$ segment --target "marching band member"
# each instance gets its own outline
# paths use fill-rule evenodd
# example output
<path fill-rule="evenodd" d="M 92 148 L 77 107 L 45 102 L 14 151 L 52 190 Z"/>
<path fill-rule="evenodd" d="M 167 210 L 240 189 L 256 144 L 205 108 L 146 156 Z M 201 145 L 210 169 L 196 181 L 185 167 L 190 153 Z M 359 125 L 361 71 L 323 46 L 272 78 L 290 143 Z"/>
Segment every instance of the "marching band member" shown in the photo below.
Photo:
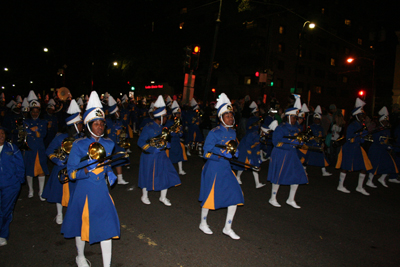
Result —
<path fill-rule="evenodd" d="M 326 171 L 326 167 L 330 165 L 323 151 L 325 139 L 321 139 L 324 137 L 324 131 L 321 125 L 322 111 L 319 105 L 314 110 L 313 120 L 313 124 L 310 126 L 313 136 L 321 140 L 318 142 L 314 139 L 309 140 L 306 144 L 313 147 L 317 147 L 321 148 L 322 152 L 312 151 L 307 151 L 307 156 L 303 164 L 305 170 L 306 172 L 306 166 L 308 165 L 321 167 L 323 177 L 324 176 L 330 176 L 333 174 Z"/>
<path fill-rule="evenodd" d="M 14 207 L 21 188 L 21 184 L 25 182 L 25 170 L 22 155 L 20 151 L 16 145 L 6 141 L 6 129 L 0 126 L 0 205 L 0 246 L 7 245 L 7 241 L 9 238 L 9 227 L 12 220 Z"/>
<path fill-rule="evenodd" d="M 249 106 L 251 114 L 251 115 L 248 119 L 246 125 L 246 134 L 249 132 L 254 132 L 252 131 L 258 132 L 260 126 L 259 123 L 260 119 L 259 114 L 259 110 L 257 105 L 254 100 L 252 102 Z"/>
<path fill-rule="evenodd" d="M 46 149 L 48 146 L 52 141 L 56 135 L 58 131 L 58 121 L 57 116 L 53 113 L 55 113 L 55 108 L 56 104 L 54 100 L 50 99 L 47 104 L 46 112 L 43 116 L 43 119 L 47 121 L 48 122 L 47 129 L 47 133 L 45 139 L 44 137 L 44 142 Z"/>
<path fill-rule="evenodd" d="M 243 193 L 239 184 L 231 168 L 231 164 L 226 158 L 232 158 L 231 153 L 226 149 L 217 147 L 216 145 L 227 145 L 229 141 L 236 140 L 236 131 L 232 128 L 235 124 L 233 109 L 230 100 L 223 92 L 218 98 L 216 106 L 221 124 L 210 131 L 205 142 L 203 158 L 207 159 L 202 171 L 199 201 L 201 201 L 201 221 L 199 229 L 206 234 L 213 234 L 207 223 L 207 216 L 210 209 L 214 210 L 227 207 L 227 213 L 225 225 L 223 229 L 223 233 L 229 236 L 233 239 L 241 239 L 232 229 L 232 222 L 238 205 L 244 205 L 244 200 Z M 236 150 L 236 157 L 238 152 Z"/>
<path fill-rule="evenodd" d="M 154 111 L 153 113 L 154 121 L 147 124 L 143 129 L 138 140 L 138 146 L 142 148 L 142 153 L 140 158 L 139 177 L 138 185 L 142 190 L 142 194 L 141 201 L 148 206 L 151 203 L 148 197 L 148 191 L 161 191 L 159 201 L 167 206 L 171 206 L 170 200 L 166 198 L 168 188 L 182 184 L 176 171 L 171 161 L 167 156 L 165 150 L 166 148 L 170 148 L 170 144 L 164 139 L 161 137 L 157 139 L 161 142 L 158 144 L 153 144 L 149 141 L 157 137 L 162 134 L 163 125 L 166 121 L 165 120 L 166 111 L 164 99 L 160 95 L 154 105 Z"/>
<path fill-rule="evenodd" d="M 127 135 L 127 139 L 128 143 L 129 141 L 133 136 L 134 131 L 133 131 L 131 126 L 132 114 L 135 114 L 135 107 L 134 105 L 130 106 L 129 105 L 126 94 L 125 94 L 122 99 L 117 105 L 120 115 L 119 115 L 122 121 L 122 124 L 125 129 Z M 132 152 L 128 147 L 126 150 L 127 153 L 132 153 Z"/>
<path fill-rule="evenodd" d="M 103 145 L 107 157 L 110 156 L 114 147 L 114 142 L 108 138 L 104 138 L 105 124 L 105 117 L 100 100 L 96 92 L 92 90 L 83 120 L 86 128 L 85 131 L 86 137 L 78 139 L 73 144 L 67 163 L 67 168 L 70 179 L 76 181 L 76 187 L 73 195 L 69 202 L 61 230 L 65 238 L 71 238 L 75 237 L 76 246 L 78 255 L 76 261 L 78 267 L 88 266 L 84 253 L 85 242 L 94 243 L 100 242 L 102 252 L 103 266 L 110 266 L 112 254 L 112 243 L 111 239 L 119 238 L 120 234 L 120 224 L 117 212 L 112 198 L 107 187 L 106 176 L 108 176 L 108 180 L 111 186 L 117 178 L 109 165 L 101 165 L 94 159 L 90 159 L 86 160 L 91 143 Z"/>
<path fill-rule="evenodd" d="M 42 196 L 42 194 L 45 182 L 45 175 L 49 175 L 47 164 L 47 157 L 45 152 L 44 139 L 47 133 L 47 121 L 39 118 L 40 112 L 40 104 L 34 92 L 31 90 L 28 96 L 28 99 L 30 107 L 30 112 L 31 118 L 25 120 L 24 124 L 26 128 L 27 136 L 27 142 L 30 149 L 25 151 L 24 157 L 24 161 L 26 169 L 26 178 L 29 190 L 28 198 L 32 198 L 34 193 L 33 186 L 33 177 L 38 176 L 39 186 L 39 197 L 41 201 L 46 201 Z"/>
<path fill-rule="evenodd" d="M 187 161 L 187 158 L 185 150 L 185 146 L 181 143 L 180 139 L 183 135 L 182 130 L 183 125 L 180 125 L 179 128 L 178 132 L 171 132 L 171 147 L 168 151 L 167 149 L 167 154 L 173 164 L 177 163 L 179 169 L 178 173 L 181 175 L 185 175 L 187 173 L 183 170 L 182 163 L 183 161 Z M 175 124 L 177 119 L 181 121 L 181 110 L 176 100 L 172 102 L 171 109 L 171 113 L 173 117 L 173 118 L 167 121 L 165 126 L 169 128 Z"/>
<path fill-rule="evenodd" d="M 118 145 L 121 140 L 121 134 L 124 129 L 125 133 L 125 138 L 128 136 L 127 129 L 123 124 L 123 122 L 120 117 L 120 112 L 117 103 L 113 97 L 109 94 L 108 100 L 109 112 L 109 116 L 106 120 L 107 130 L 108 137 L 114 142 L 114 149 L 113 153 L 124 152 L 126 150 L 122 147 Z M 125 159 L 117 160 L 111 166 L 116 168 L 117 176 L 118 180 L 118 184 L 125 185 L 129 183 L 123 179 L 122 166 L 131 164 L 128 158 L 123 158 Z"/>
<path fill-rule="evenodd" d="M 199 127 L 200 123 L 200 108 L 195 99 L 193 97 L 190 102 L 191 110 L 187 110 L 185 114 L 184 121 L 185 125 L 187 128 L 187 133 L 185 137 L 185 143 L 188 157 L 189 156 L 191 156 L 190 151 L 190 145 L 199 145 L 202 141 L 203 143 L 204 139 Z M 199 149 L 199 156 L 202 156 L 202 151 L 203 150 Z"/>
<path fill-rule="evenodd" d="M 376 132 L 372 134 L 373 142 L 368 152 L 368 157 L 370 160 L 373 168 L 369 172 L 369 177 L 366 185 L 373 188 L 377 188 L 376 187 L 373 182 L 374 175 L 380 174 L 381 176 L 378 180 L 384 187 L 388 187 L 385 181 L 387 174 L 398 173 L 397 167 L 393 158 L 390 154 L 392 147 L 389 143 L 390 134 L 389 123 L 389 113 L 385 105 L 379 112 L 379 122 L 382 128 L 378 128 Z"/>
<path fill-rule="evenodd" d="M 257 131 L 247 131 L 245 135 L 242 139 L 238 147 L 239 155 L 238 160 L 255 166 L 259 168 L 262 163 L 260 149 L 261 145 L 260 138 L 260 133 Z M 236 176 L 239 184 L 243 184 L 240 178 L 244 170 L 246 170 L 246 167 L 233 164 L 233 169 L 238 170 Z M 278 123 L 275 119 L 269 126 L 265 127 L 260 127 L 260 131 L 266 133 L 267 135 L 269 131 L 273 131 L 278 125 Z M 259 176 L 258 172 L 253 170 L 252 172 L 254 177 L 255 183 L 256 188 L 260 188 L 265 186 L 265 184 L 259 182 Z"/>
<path fill-rule="evenodd" d="M 271 155 L 271 159 L 268 172 L 268 179 L 266 179 L 272 183 L 272 188 L 271 197 L 269 201 L 270 204 L 276 207 L 282 207 L 277 201 L 276 196 L 280 185 L 290 185 L 290 192 L 286 203 L 291 206 L 298 209 L 300 208 L 295 201 L 295 195 L 298 188 L 299 184 L 303 184 L 308 183 L 308 179 L 298 156 L 296 147 L 302 143 L 297 140 L 288 138 L 290 136 L 296 136 L 298 133 L 298 125 L 296 124 L 298 111 L 301 109 L 300 96 L 295 95 L 296 100 L 294 106 L 285 110 L 285 115 L 287 118 L 287 122 L 282 123 L 275 129 L 272 140 L 275 147 L 274 148 Z"/>
<path fill-rule="evenodd" d="M 57 224 L 62 224 L 63 218 L 62 208 L 63 206 L 67 207 L 70 197 L 73 193 L 76 183 L 74 182 L 70 182 L 62 184 L 58 178 L 59 172 L 63 169 L 67 167 L 66 165 L 68 158 L 68 154 L 63 152 L 64 158 L 57 157 L 56 150 L 60 150 L 64 140 L 69 137 L 73 139 L 77 139 L 80 138 L 83 127 L 82 119 L 80 115 L 81 110 L 75 100 L 72 100 L 67 111 L 67 113 L 71 115 L 66 120 L 67 127 L 66 132 L 57 134 L 46 150 L 46 153 L 50 160 L 55 164 L 53 168 L 47 183 L 46 184 L 42 196 L 50 203 L 56 203 L 57 213 L 55 220 Z"/>
<path fill-rule="evenodd" d="M 344 187 L 344 180 L 345 180 L 347 171 L 360 171 L 358 185 L 356 191 L 368 196 L 369 194 L 363 187 L 363 183 L 367 172 L 373 168 L 367 154 L 360 144 L 364 142 L 363 137 L 367 135 L 368 131 L 362 127 L 365 120 L 365 114 L 362 107 L 367 104 L 360 99 L 356 99 L 355 107 L 352 112 L 353 120 L 348 126 L 346 134 L 346 143 L 342 147 L 339 153 L 336 168 L 341 170 L 337 190 L 347 194 L 351 192 Z"/>

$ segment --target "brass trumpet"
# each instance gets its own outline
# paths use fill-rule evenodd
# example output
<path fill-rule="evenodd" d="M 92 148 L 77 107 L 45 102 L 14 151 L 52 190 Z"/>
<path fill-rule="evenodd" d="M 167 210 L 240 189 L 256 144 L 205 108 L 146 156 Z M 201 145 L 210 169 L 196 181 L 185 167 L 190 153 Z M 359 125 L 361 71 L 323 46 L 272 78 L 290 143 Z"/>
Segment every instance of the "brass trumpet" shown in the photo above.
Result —
<path fill-rule="evenodd" d="M 260 168 L 256 166 L 230 158 L 225 157 L 221 155 L 215 153 L 211 153 L 213 154 L 223 158 L 229 161 L 230 161 L 230 163 L 241 166 L 247 168 L 249 168 L 255 171 L 260 171 Z M 225 145 L 218 145 L 220 144 L 214 145 L 217 147 L 226 149 L 232 156 L 236 154 L 237 148 L 237 143 L 235 140 L 231 140 Z"/>
<path fill-rule="evenodd" d="M 113 162 L 129 157 L 128 153 L 126 152 L 118 152 L 113 154 L 109 156 L 106 156 L 106 152 L 104 147 L 99 143 L 98 142 L 94 142 L 92 143 L 91 143 L 88 149 L 88 155 L 82 158 L 81 161 L 83 161 L 89 158 L 90 159 L 94 159 L 95 161 L 91 163 L 77 169 L 73 171 L 76 172 L 94 164 L 99 164 L 97 167 L 99 168 L 112 163 Z M 62 183 L 63 184 L 68 182 L 72 180 L 70 180 L 68 175 L 67 168 L 63 168 L 65 169 L 60 170 L 58 174 L 58 178 L 61 184 Z M 108 160 L 117 155 L 122 155 L 118 157 L 111 160 Z"/>
<path fill-rule="evenodd" d="M 55 157 L 63 161 L 66 159 L 70 152 L 72 148 L 73 143 L 75 140 L 76 139 L 72 137 L 68 137 L 64 139 L 61 144 L 61 147 L 57 149 L 55 149 L 54 154 L 55 152 Z"/>
<path fill-rule="evenodd" d="M 301 131 L 298 135 L 292 136 L 284 136 L 284 138 L 293 139 L 295 139 L 300 142 L 304 143 L 309 141 L 312 137 L 312 129 L 309 127 L 306 131 L 302 132 Z"/>
<path fill-rule="evenodd" d="M 181 128 L 182 125 L 181 120 L 180 118 L 175 117 L 174 119 L 174 123 L 169 129 L 169 133 L 170 133 L 174 132 L 178 134 L 182 133 Z"/>
<path fill-rule="evenodd" d="M 123 127 L 120 134 L 119 139 L 118 145 L 123 148 L 125 149 L 129 149 L 131 144 L 130 143 L 128 140 L 128 135 L 126 131 L 126 127 Z"/>
<path fill-rule="evenodd" d="M 159 149 L 165 147 L 170 140 L 171 138 L 169 129 L 166 127 L 165 126 L 162 130 L 161 134 L 155 137 L 149 139 L 145 142 L 147 143 L 151 146 Z"/>

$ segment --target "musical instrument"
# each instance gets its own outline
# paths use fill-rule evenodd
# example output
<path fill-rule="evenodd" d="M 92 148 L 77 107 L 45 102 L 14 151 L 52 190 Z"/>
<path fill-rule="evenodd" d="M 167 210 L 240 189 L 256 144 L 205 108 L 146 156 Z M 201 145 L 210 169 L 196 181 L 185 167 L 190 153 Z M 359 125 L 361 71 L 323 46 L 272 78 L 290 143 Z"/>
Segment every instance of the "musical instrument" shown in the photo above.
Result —
<path fill-rule="evenodd" d="M 57 149 L 55 149 L 54 154 L 55 152 L 55 157 L 63 161 L 66 159 L 70 152 L 72 148 L 73 143 L 75 140 L 76 139 L 72 137 L 68 137 L 64 139 L 61 144 L 61 147 Z"/>
<path fill-rule="evenodd" d="M 24 124 L 24 118 L 18 118 L 16 121 L 16 128 L 18 132 L 18 136 L 17 143 L 22 143 L 22 145 L 18 148 L 22 151 L 27 151 L 31 150 L 28 145 L 27 140 L 27 130 L 28 126 Z"/>
<path fill-rule="evenodd" d="M 307 142 L 311 139 L 313 138 L 312 135 L 312 130 L 309 126 L 308 129 L 306 131 L 302 132 L 301 131 L 298 135 L 292 136 L 284 136 L 284 138 L 291 139 L 295 139 L 299 142 L 303 143 Z"/>
<path fill-rule="evenodd" d="M 128 140 L 128 135 L 126 129 L 126 127 L 122 127 L 121 134 L 120 132 L 119 138 L 119 142 L 117 144 L 121 147 L 125 149 L 129 149 L 131 145 L 129 141 Z"/>
<path fill-rule="evenodd" d="M 170 140 L 171 138 L 169 129 L 166 127 L 165 126 L 162 130 L 161 134 L 155 137 L 151 138 L 146 141 L 150 146 L 160 149 L 160 148 L 164 148 Z"/>
<path fill-rule="evenodd" d="M 65 87 L 62 87 L 58 89 L 57 94 L 58 98 L 62 101 L 65 101 L 72 97 L 69 89 Z"/>
<path fill-rule="evenodd" d="M 77 169 L 73 171 L 76 172 L 94 164 L 100 164 L 96 166 L 99 168 L 110 164 L 113 162 L 129 157 L 128 153 L 120 151 L 109 156 L 106 156 L 106 152 L 104 146 L 97 142 L 94 142 L 89 145 L 88 152 L 88 156 L 81 158 L 81 162 L 88 159 L 94 159 L 95 161 Z M 63 184 L 68 182 L 72 180 L 70 180 L 68 175 L 67 168 L 63 168 L 65 169 L 60 170 L 58 174 L 58 178 L 61 184 L 62 183 Z M 110 159 L 117 155 L 122 155 L 118 157 L 111 160 Z"/>
<path fill-rule="evenodd" d="M 176 132 L 174 133 L 178 134 L 182 133 L 181 126 L 182 126 L 181 119 L 177 117 L 174 118 L 174 123 L 169 129 L 169 133 Z"/>
<path fill-rule="evenodd" d="M 241 166 L 247 168 L 249 168 L 255 171 L 260 171 L 260 168 L 251 164 L 243 162 L 230 158 L 211 152 L 211 153 L 215 155 L 223 158 L 229 161 L 230 161 L 230 163 Z M 233 156 L 236 154 L 237 148 L 237 143 L 235 140 L 231 140 L 225 145 L 221 145 L 217 144 L 214 146 L 225 149 Z"/>

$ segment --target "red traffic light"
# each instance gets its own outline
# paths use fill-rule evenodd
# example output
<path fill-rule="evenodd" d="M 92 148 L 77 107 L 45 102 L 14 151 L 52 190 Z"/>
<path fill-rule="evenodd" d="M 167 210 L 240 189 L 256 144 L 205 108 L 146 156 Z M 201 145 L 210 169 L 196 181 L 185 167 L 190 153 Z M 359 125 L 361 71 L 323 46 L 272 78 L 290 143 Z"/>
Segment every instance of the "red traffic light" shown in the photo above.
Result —
<path fill-rule="evenodd" d="M 365 96 L 365 91 L 364 90 L 360 90 L 358 93 L 359 96 L 361 97 Z"/>
<path fill-rule="evenodd" d="M 217 89 L 213 88 L 211 89 L 212 93 L 215 93 L 217 91 L 215 90 Z"/>
<path fill-rule="evenodd" d="M 261 74 L 257 71 L 256 73 L 255 71 L 255 77 L 259 77 L 260 75 Z"/>
<path fill-rule="evenodd" d="M 194 54 L 196 54 L 200 53 L 200 46 L 197 46 L 197 45 L 193 47 L 192 52 Z"/>

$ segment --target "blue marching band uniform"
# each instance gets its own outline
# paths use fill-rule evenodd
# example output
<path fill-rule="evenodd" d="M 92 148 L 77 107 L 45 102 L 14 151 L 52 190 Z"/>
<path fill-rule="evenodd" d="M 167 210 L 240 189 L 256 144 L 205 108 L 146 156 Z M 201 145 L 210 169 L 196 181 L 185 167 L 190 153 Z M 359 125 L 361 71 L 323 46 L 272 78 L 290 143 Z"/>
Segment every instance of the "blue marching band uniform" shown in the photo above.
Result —
<path fill-rule="evenodd" d="M 155 121 L 148 123 L 143 129 L 138 140 L 138 146 L 142 149 L 142 153 L 140 157 L 139 176 L 138 186 L 142 189 L 143 194 L 141 198 L 142 202 L 147 205 L 151 203 L 148 197 L 148 191 L 161 191 L 160 200 L 162 202 L 167 206 L 171 206 L 170 200 L 166 198 L 168 188 L 180 185 L 181 183 L 179 176 L 174 167 L 171 161 L 167 156 L 165 149 L 170 148 L 170 144 L 166 142 L 159 147 L 152 146 L 147 141 L 160 135 L 161 135 L 166 112 L 165 103 L 162 97 L 160 95 L 154 105 L 155 109 L 153 113 L 155 120 L 160 121 L 160 125 Z"/>
<path fill-rule="evenodd" d="M 185 175 L 187 173 L 183 169 L 182 162 L 187 161 L 186 148 L 181 141 L 181 137 L 183 136 L 183 133 L 181 122 L 180 126 L 176 126 L 175 124 L 182 121 L 180 115 L 181 117 L 181 111 L 179 106 L 177 102 L 173 101 L 171 108 L 171 114 L 177 117 L 173 117 L 166 122 L 165 127 L 170 129 L 173 125 L 176 129 L 176 131 L 170 131 L 171 136 L 170 145 L 170 149 L 166 150 L 167 155 L 170 159 L 173 164 L 177 163 L 179 169 L 178 173 L 181 175 Z"/>
<path fill-rule="evenodd" d="M 25 182 L 25 169 L 21 152 L 16 145 L 5 141 L 6 129 L 0 126 L 0 142 L 3 145 L 0 145 L 0 246 L 6 245 L 10 234 L 9 227 L 13 217 L 13 212 L 15 204 L 21 188 L 21 184 Z"/>
<path fill-rule="evenodd" d="M 233 239 L 241 239 L 231 228 L 233 219 L 236 212 L 237 205 L 244 205 L 244 199 L 243 193 L 234 173 L 231 169 L 231 164 L 226 158 L 232 157 L 231 153 L 226 149 L 217 147 L 217 145 L 223 146 L 228 144 L 229 141 L 236 140 L 236 132 L 232 128 L 234 125 L 234 120 L 233 109 L 230 101 L 224 93 L 220 95 L 216 105 L 218 112 L 218 117 L 222 124 L 211 130 L 207 136 L 204 146 L 204 152 L 203 157 L 207 160 L 203 168 L 201 178 L 201 183 L 199 200 L 202 208 L 201 213 L 201 222 L 199 228 L 206 234 L 213 234 L 207 223 L 207 219 L 208 211 L 228 207 L 226 222 L 223 233 L 229 236 Z M 231 123 L 225 117 L 233 118 Z"/>

